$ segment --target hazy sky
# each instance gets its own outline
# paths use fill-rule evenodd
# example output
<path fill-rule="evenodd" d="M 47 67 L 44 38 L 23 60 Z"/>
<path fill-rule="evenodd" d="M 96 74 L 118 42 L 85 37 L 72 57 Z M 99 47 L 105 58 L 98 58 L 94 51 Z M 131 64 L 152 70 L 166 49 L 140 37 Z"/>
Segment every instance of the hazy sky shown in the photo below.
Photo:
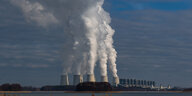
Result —
<path fill-rule="evenodd" d="M 192 35 L 192 0 L 106 0 L 103 8 L 111 14 L 112 20 L 112 26 L 116 31 L 114 38 L 114 45 L 118 53 L 117 63 L 118 73 L 120 78 L 131 78 L 149 80 L 153 80 L 166 86 L 170 84 L 174 86 L 188 87 L 192 86 Z M 62 59 L 61 55 L 64 49 L 65 40 L 63 31 L 55 28 L 45 29 L 37 26 L 33 23 L 27 21 L 19 8 L 14 6 L 7 1 L 9 0 L 0 0 L 0 84 L 7 83 L 20 83 L 23 85 L 31 85 L 35 86 L 48 85 L 54 85 L 59 84 L 60 77 L 62 70 L 61 66 L 62 64 Z"/>

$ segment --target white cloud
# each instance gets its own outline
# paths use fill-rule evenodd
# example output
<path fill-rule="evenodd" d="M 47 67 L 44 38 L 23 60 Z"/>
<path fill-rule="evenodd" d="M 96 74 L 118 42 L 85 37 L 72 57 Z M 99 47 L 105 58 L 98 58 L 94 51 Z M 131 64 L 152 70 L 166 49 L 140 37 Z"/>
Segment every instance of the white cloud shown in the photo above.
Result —
<path fill-rule="evenodd" d="M 39 65 L 35 64 L 27 64 L 26 67 L 33 68 L 45 68 L 49 67 L 49 65 L 43 64 L 37 64 Z"/>

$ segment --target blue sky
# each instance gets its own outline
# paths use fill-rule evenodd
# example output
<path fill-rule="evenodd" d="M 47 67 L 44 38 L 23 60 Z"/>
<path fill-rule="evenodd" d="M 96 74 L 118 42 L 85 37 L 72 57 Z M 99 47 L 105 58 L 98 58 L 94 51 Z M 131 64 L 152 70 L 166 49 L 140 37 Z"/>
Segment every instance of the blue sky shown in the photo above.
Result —
<path fill-rule="evenodd" d="M 114 0 L 110 0 L 112 1 L 112 5 L 114 5 L 118 7 L 113 7 L 113 10 L 116 11 L 135 10 L 139 10 L 154 9 L 158 10 L 171 11 L 182 10 L 186 10 L 192 8 L 190 4 L 192 2 L 189 0 L 171 0 L 173 1 L 166 0 L 168 1 L 164 0 L 145 0 L 147 1 L 139 0 L 135 0 L 137 1 L 131 0 L 130 1 L 124 0 L 118 0 L 120 1 Z"/>
<path fill-rule="evenodd" d="M 192 33 L 192 13 L 191 0 L 106 0 L 104 6 L 105 9 L 111 14 L 112 20 L 111 26 L 116 30 L 114 37 L 114 45 L 118 53 L 117 63 L 119 78 L 134 78 L 139 79 L 154 80 L 167 86 L 169 84 L 175 86 L 188 87 L 192 86 L 191 76 L 192 72 Z M 6 0 L 0 0 L 0 77 L 0 84 L 8 82 L 13 83 L 17 82 L 23 85 L 32 85 L 36 86 L 47 85 L 52 85 L 59 84 L 60 76 L 62 70 L 61 66 L 62 62 L 62 58 L 61 54 L 65 43 L 64 33 L 58 29 L 47 30 L 36 26 L 35 24 L 27 22 L 21 11 Z"/>

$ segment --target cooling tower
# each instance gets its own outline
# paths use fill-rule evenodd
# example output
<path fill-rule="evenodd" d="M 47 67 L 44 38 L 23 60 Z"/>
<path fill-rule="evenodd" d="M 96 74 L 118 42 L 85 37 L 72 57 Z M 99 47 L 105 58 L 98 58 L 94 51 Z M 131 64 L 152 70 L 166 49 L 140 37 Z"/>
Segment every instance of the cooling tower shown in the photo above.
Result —
<path fill-rule="evenodd" d="M 69 85 L 68 76 L 69 75 L 61 75 L 61 78 L 60 85 Z"/>
<path fill-rule="evenodd" d="M 101 82 L 108 82 L 108 77 L 106 76 L 101 76 Z"/>
<path fill-rule="evenodd" d="M 83 82 L 83 78 L 82 75 L 74 75 L 73 78 L 73 85 L 76 85 Z"/>
<path fill-rule="evenodd" d="M 113 83 L 116 87 L 119 83 L 119 77 L 114 77 L 113 79 Z"/>
<path fill-rule="evenodd" d="M 88 74 L 87 77 L 87 82 L 95 82 L 95 78 L 93 74 Z"/>

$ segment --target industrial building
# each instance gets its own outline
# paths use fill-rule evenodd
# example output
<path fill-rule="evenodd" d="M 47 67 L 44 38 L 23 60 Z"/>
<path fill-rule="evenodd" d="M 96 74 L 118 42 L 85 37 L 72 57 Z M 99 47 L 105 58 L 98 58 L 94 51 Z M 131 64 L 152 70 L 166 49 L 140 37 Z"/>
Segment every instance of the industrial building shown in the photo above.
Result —
<path fill-rule="evenodd" d="M 129 87 L 138 87 L 147 88 L 151 88 L 155 87 L 155 81 L 139 80 L 135 79 L 120 79 L 120 85 L 119 83 L 120 86 Z"/>
<path fill-rule="evenodd" d="M 45 86 L 40 90 L 47 90 L 47 91 L 51 90 L 60 91 L 64 90 L 77 91 L 111 91 L 109 90 L 114 91 L 151 91 L 168 90 L 174 90 L 176 89 L 172 89 L 169 85 L 168 87 L 163 87 L 161 84 L 160 87 L 156 86 L 156 82 L 154 81 L 147 80 L 129 79 L 122 79 L 124 78 L 119 79 L 118 77 L 113 77 L 113 80 L 111 84 L 110 84 L 108 80 L 108 76 L 101 76 L 99 81 L 96 81 L 94 74 L 86 74 L 86 76 L 80 75 L 73 75 L 72 85 L 68 84 L 70 83 L 68 79 L 68 74 L 63 74 L 62 76 L 61 74 L 61 79 L 60 86 Z M 83 79 L 83 77 L 86 77 L 86 80 Z M 176 90 L 178 90 L 177 88 Z"/>
<path fill-rule="evenodd" d="M 120 86 L 119 87 L 121 86 L 127 88 L 131 87 L 144 88 L 153 88 L 151 89 L 155 88 L 155 83 L 156 85 L 155 81 L 142 80 L 132 79 L 120 79 L 117 77 L 113 77 L 113 81 L 112 84 L 115 88 L 116 85 L 116 87 Z M 96 82 L 96 80 L 94 74 L 87 74 L 86 77 L 87 77 L 85 81 L 83 79 L 83 75 L 73 75 L 73 86 L 75 86 L 81 83 L 86 82 Z M 65 86 L 69 86 L 69 84 L 68 75 L 66 74 L 62 75 L 61 76 L 61 84 L 59 85 Z M 108 83 L 108 77 L 106 76 L 101 76 L 99 83 L 100 82 L 104 82 Z"/>

